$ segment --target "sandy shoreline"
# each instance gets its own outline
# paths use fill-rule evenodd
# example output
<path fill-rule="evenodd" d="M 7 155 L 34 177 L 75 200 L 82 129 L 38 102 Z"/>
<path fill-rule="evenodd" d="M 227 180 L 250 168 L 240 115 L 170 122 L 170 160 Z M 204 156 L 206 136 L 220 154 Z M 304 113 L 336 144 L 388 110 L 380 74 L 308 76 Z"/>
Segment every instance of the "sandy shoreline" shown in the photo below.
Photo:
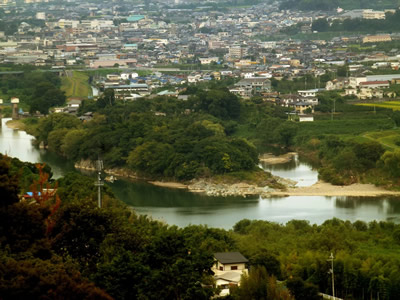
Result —
<path fill-rule="evenodd" d="M 188 186 L 184 184 L 176 182 L 171 182 L 153 181 L 148 181 L 148 183 L 152 184 L 152 185 L 169 188 L 184 189 L 188 189 Z"/>
<path fill-rule="evenodd" d="M 183 189 L 193 193 L 203 193 L 212 196 L 251 196 L 272 197 L 299 196 L 343 196 L 366 197 L 391 196 L 400 196 L 400 191 L 392 191 L 370 184 L 354 184 L 347 186 L 336 186 L 326 182 L 320 181 L 311 186 L 305 187 L 289 187 L 285 190 L 277 190 L 267 187 L 260 187 L 255 185 L 243 183 L 229 184 L 225 184 L 221 183 L 217 184 L 207 180 L 198 179 L 188 184 L 177 182 L 165 181 L 146 181 L 150 184 L 166 188 Z M 125 178 L 138 179 L 135 173 L 122 169 L 114 169 L 112 170 L 104 170 L 107 174 Z M 288 153 L 279 157 L 270 156 L 269 154 L 263 155 L 263 159 L 280 163 L 274 161 L 289 160 L 297 153 Z M 77 168 L 89 170 L 95 170 L 91 161 L 82 161 L 74 165 Z"/>
<path fill-rule="evenodd" d="M 259 156 L 259 161 L 264 163 L 271 164 L 280 164 L 288 162 L 296 155 L 298 154 L 294 152 L 290 152 L 285 154 L 277 156 L 276 156 L 271 153 L 266 153 Z"/>
<path fill-rule="evenodd" d="M 208 195 L 230 195 L 234 194 L 239 195 L 270 197 L 303 196 L 321 196 L 332 197 L 336 196 L 361 197 L 395 196 L 400 196 L 400 191 L 391 191 L 369 184 L 354 184 L 347 186 L 336 186 L 326 182 L 320 181 L 311 186 L 305 187 L 299 187 L 289 188 L 286 190 L 275 190 L 269 189 L 265 190 L 265 187 L 258 187 L 246 184 L 238 184 L 230 185 L 232 192 L 227 185 L 223 185 L 223 187 L 216 188 L 216 184 L 201 182 L 204 184 L 200 187 L 195 183 L 189 185 L 181 184 L 183 183 L 172 182 L 150 181 L 150 183 L 157 186 L 169 188 L 185 189 L 195 193 L 204 193 Z"/>
<path fill-rule="evenodd" d="M 325 182 L 319 181 L 313 185 L 308 187 L 304 187 L 290 188 L 285 191 L 276 191 L 269 193 L 269 196 L 344 196 L 367 197 L 374 197 L 387 195 L 388 196 L 400 196 L 400 191 L 392 191 L 381 188 L 371 184 L 354 184 L 347 186 L 336 186 Z"/>
<path fill-rule="evenodd" d="M 25 125 L 22 121 L 18 120 L 10 120 L 6 122 L 6 126 L 12 129 L 20 130 L 24 130 L 25 129 Z"/>

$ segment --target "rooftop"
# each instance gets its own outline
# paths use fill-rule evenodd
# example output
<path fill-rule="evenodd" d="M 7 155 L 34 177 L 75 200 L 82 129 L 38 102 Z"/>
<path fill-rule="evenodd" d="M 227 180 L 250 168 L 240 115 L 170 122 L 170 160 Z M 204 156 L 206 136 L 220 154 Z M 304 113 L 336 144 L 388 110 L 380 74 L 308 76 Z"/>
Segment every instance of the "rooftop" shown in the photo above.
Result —
<path fill-rule="evenodd" d="M 248 261 L 248 259 L 243 256 L 240 252 L 221 252 L 219 253 L 214 253 L 214 257 L 221 263 L 223 264 L 242 263 L 247 263 Z"/>

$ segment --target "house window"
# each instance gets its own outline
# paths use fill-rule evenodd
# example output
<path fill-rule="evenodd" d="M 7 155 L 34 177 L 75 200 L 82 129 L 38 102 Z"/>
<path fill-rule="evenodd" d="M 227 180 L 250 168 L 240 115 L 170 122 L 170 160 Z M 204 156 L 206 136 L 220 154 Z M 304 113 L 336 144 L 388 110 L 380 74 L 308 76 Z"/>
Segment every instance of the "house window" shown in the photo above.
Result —
<path fill-rule="evenodd" d="M 221 265 L 219 268 L 220 271 L 223 271 L 223 267 Z"/>
<path fill-rule="evenodd" d="M 237 270 L 239 268 L 236 266 L 231 266 L 231 270 Z"/>

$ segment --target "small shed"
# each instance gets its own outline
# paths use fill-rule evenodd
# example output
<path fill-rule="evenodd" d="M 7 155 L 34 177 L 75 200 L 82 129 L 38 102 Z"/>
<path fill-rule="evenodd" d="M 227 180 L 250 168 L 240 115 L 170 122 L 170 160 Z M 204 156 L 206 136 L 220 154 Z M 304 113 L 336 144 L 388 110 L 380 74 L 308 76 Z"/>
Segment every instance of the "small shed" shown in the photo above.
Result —
<path fill-rule="evenodd" d="M 299 115 L 299 121 L 302 122 L 313 122 L 314 120 L 314 116 L 310 114 L 303 114 Z"/>

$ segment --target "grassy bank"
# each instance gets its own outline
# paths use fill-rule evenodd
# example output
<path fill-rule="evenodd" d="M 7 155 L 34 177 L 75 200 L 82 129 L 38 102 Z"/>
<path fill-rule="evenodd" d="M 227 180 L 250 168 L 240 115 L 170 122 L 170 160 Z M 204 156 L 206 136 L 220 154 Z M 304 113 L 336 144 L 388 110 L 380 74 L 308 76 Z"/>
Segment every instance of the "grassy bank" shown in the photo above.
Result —
<path fill-rule="evenodd" d="M 68 76 L 62 78 L 62 84 L 61 89 L 65 92 L 67 99 L 74 98 L 85 98 L 91 95 L 91 89 L 89 83 L 88 84 L 89 77 L 88 75 L 82 72 L 77 71 L 73 71 L 71 72 L 67 72 Z"/>

